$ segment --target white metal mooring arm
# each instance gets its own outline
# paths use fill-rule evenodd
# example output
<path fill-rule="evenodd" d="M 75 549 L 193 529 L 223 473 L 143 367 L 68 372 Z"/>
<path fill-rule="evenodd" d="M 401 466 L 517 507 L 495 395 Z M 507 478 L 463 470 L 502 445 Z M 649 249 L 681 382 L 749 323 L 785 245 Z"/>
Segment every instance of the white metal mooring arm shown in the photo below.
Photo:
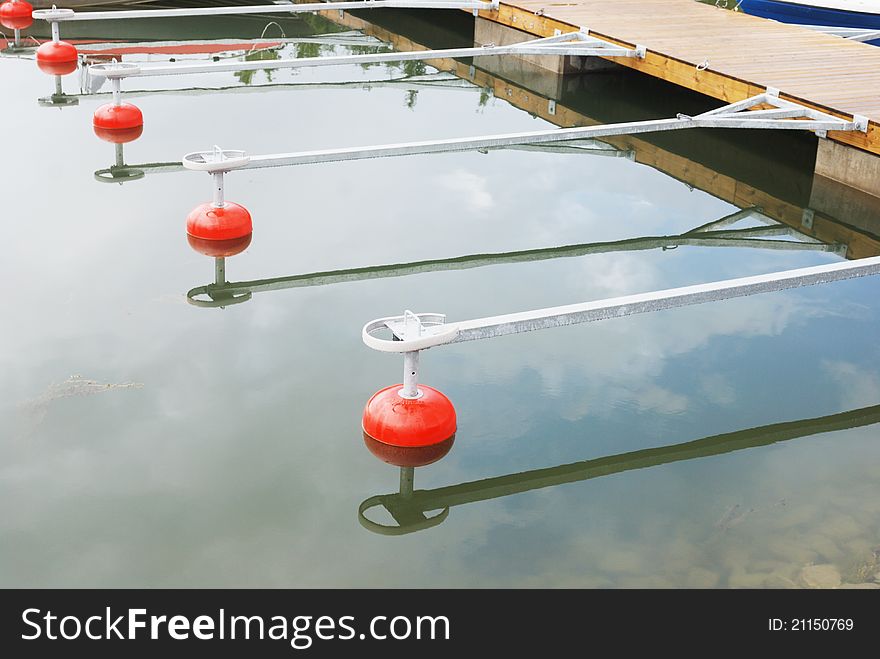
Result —
<path fill-rule="evenodd" d="M 215 150 L 187 153 L 182 160 L 183 166 L 189 170 L 212 172 L 239 169 L 251 169 L 414 155 L 446 153 L 482 149 L 505 148 L 516 145 L 546 144 L 577 140 L 695 128 L 729 128 L 802 130 L 821 132 L 834 131 L 867 131 L 868 119 L 857 115 L 851 120 L 839 118 L 766 93 L 695 116 L 679 115 L 675 118 L 515 133 L 359 147 L 354 147 L 242 157 L 243 152 L 236 152 L 236 158 L 227 159 L 222 151 L 218 160 Z M 776 115 L 748 109 L 762 104 L 770 104 L 782 111 Z"/>
<path fill-rule="evenodd" d="M 450 323 L 446 323 L 444 314 L 413 314 L 377 319 L 366 324 L 362 331 L 363 342 L 369 347 L 382 352 L 403 353 L 421 350 L 437 346 L 550 328 L 596 321 L 763 293 L 778 291 L 872 275 L 880 274 L 880 256 L 860 260 L 798 269 L 594 301 Z M 376 337 L 377 332 L 388 330 L 394 335 L 394 340 Z M 421 327 L 414 338 L 412 316 L 420 319 Z M 406 317 L 411 321 L 404 330 Z"/>
<path fill-rule="evenodd" d="M 68 9 L 55 9 L 37 10 L 32 13 L 34 18 L 55 22 L 120 20 L 129 19 L 186 17 L 280 13 L 296 14 L 332 10 L 356 10 L 386 8 L 409 9 L 417 8 L 432 9 L 459 9 L 496 10 L 499 5 L 499 0 L 361 0 L 342 2 L 317 2 L 301 4 L 285 3 L 262 5 L 188 8 L 78 12 Z"/>
<path fill-rule="evenodd" d="M 406 61 L 420 61 L 438 59 L 513 55 L 588 56 L 643 58 L 645 51 L 641 47 L 627 48 L 578 32 L 502 46 L 487 46 L 449 49 L 394 52 L 318 57 L 292 58 L 274 60 L 218 62 L 190 64 L 168 64 L 148 66 L 133 66 L 123 71 L 117 71 L 112 64 L 95 64 L 89 67 L 89 75 L 109 77 L 147 77 L 260 70 L 275 70 L 347 65 L 359 65 Z"/>

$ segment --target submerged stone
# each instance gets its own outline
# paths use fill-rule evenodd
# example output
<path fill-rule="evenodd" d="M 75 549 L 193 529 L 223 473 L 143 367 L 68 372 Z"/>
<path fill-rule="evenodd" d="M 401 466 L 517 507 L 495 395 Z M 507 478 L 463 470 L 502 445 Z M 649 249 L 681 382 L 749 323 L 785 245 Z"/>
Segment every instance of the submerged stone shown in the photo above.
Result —
<path fill-rule="evenodd" d="M 831 564 L 807 565 L 801 571 L 800 576 L 801 580 L 807 587 L 814 588 L 837 588 L 841 583 L 841 576 L 837 567 Z"/>

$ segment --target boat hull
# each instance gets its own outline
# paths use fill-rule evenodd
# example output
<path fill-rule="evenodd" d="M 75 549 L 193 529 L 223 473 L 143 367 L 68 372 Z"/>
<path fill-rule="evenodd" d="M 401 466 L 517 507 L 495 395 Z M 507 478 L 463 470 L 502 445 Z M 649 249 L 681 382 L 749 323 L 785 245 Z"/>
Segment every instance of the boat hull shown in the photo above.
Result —
<path fill-rule="evenodd" d="M 743 0 L 740 7 L 745 13 L 756 16 L 770 19 L 785 23 L 871 30 L 880 30 L 880 13 L 848 11 L 831 7 L 823 7 L 777 0 Z M 866 42 L 875 45 L 880 45 L 880 39 Z"/>
<path fill-rule="evenodd" d="M 854 11 L 848 11 L 827 7 L 822 7 L 796 3 L 786 2 L 782 0 L 743 0 L 740 6 L 742 10 L 749 14 L 788 23 L 874 29 L 880 29 L 880 14 Z"/>

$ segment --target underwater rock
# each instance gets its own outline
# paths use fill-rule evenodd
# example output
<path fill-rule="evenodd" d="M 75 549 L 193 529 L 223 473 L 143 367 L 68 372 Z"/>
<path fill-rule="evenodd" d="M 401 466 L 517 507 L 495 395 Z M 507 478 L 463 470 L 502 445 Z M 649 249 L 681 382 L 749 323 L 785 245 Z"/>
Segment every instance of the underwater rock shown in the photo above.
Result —
<path fill-rule="evenodd" d="M 810 565 L 806 566 L 801 570 L 800 577 L 801 581 L 808 587 L 813 588 L 835 588 L 841 585 L 841 576 L 837 567 L 831 564 Z"/>

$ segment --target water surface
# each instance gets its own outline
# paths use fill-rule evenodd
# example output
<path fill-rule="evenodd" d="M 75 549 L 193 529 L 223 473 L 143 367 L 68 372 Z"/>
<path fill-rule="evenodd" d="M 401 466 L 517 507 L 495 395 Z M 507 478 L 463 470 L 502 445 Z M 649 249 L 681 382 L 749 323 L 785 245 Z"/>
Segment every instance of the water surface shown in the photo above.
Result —
<path fill-rule="evenodd" d="M 210 310 L 187 305 L 185 291 L 214 281 L 214 262 L 188 246 L 183 221 L 189 209 L 211 197 L 210 177 L 190 172 L 153 172 L 123 185 L 98 184 L 93 173 L 115 164 L 114 148 L 91 134 L 91 113 L 107 96 L 83 95 L 76 107 L 42 108 L 35 102 L 55 87 L 29 58 L 2 58 L 4 138 L 4 257 L 0 395 L 0 583 L 6 586 L 593 586 L 788 587 L 803 584 L 800 571 L 809 564 L 834 563 L 848 582 L 866 581 L 880 541 L 880 446 L 875 425 L 859 425 L 710 457 L 687 459 L 455 507 L 438 527 L 394 538 L 371 533 L 357 522 L 359 502 L 397 489 L 398 470 L 372 457 L 361 440 L 360 414 L 371 393 L 400 379 L 401 359 L 367 350 L 359 334 L 366 320 L 410 310 L 443 312 L 457 320 L 818 264 L 842 259 L 835 251 L 689 246 L 615 252 L 255 293 L 249 302 Z M 880 405 L 880 353 L 876 341 L 880 282 L 867 279 L 433 350 L 422 355 L 422 379 L 444 391 L 456 404 L 460 430 L 448 457 L 415 473 L 416 489 L 435 488 L 665 446 L 771 424 L 833 415 Z M 255 229 L 250 248 L 225 263 L 228 281 L 684 233 L 742 209 L 645 161 L 645 153 L 682 154 L 691 172 L 715 158 L 726 165 L 744 142 L 705 133 L 648 141 L 633 158 L 514 150 L 415 157 L 231 173 L 226 194 L 253 213 Z M 124 83 L 147 120 L 144 136 L 124 149 L 125 163 L 174 163 L 186 152 L 219 145 L 256 154 L 539 129 L 553 126 L 484 88 L 425 67 L 398 65 L 140 79 Z M 810 137 L 752 143 L 739 186 L 771 191 L 800 213 L 811 197 Z M 612 121 L 708 102 L 667 90 L 663 100 L 627 105 L 645 82 L 619 71 L 584 83 L 567 100 Z M 320 41 L 291 44 L 253 57 L 329 55 L 387 49 L 372 37 L 312 17 L 279 21 L 286 35 Z M 225 23 L 199 37 L 259 38 L 268 19 Z M 173 26 L 157 23 L 155 39 L 180 40 Z M 79 90 L 76 73 L 63 81 L 67 94 Z M 751 215 L 731 228 L 762 226 Z M 163 61 L 167 54 L 124 58 Z"/>

